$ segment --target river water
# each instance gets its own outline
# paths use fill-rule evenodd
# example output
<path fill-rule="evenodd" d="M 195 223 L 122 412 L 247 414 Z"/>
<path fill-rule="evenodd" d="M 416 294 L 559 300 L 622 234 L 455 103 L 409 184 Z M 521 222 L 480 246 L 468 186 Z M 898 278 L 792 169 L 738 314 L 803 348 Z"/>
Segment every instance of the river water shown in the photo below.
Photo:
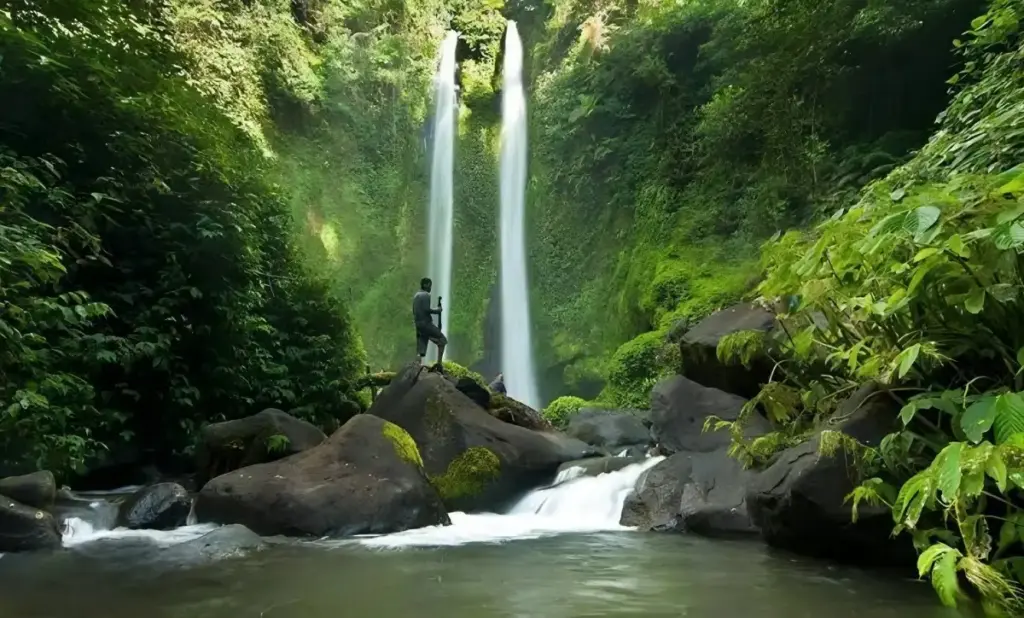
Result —
<path fill-rule="evenodd" d="M 645 534 L 618 527 L 616 512 L 637 475 L 653 461 L 596 477 L 562 478 L 561 485 L 528 495 L 507 514 L 452 514 L 453 526 L 416 530 L 389 536 L 332 541 L 269 540 L 264 550 L 210 561 L 184 564 L 161 559 L 173 555 L 172 547 L 214 529 L 210 525 L 191 526 L 168 532 L 96 531 L 80 519 L 70 523 L 64 552 L 0 556 L 0 618 L 413 618 L 625 617 L 766 618 L 938 618 L 958 615 L 939 607 L 927 584 L 890 575 L 858 571 L 774 552 L 755 542 L 711 540 L 682 535 Z"/>

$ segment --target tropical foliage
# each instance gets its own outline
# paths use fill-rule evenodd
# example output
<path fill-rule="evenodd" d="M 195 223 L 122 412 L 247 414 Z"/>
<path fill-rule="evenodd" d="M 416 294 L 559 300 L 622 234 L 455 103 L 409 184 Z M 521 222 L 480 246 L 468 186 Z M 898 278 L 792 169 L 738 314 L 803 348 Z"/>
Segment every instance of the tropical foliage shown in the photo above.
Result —
<path fill-rule="evenodd" d="M 198 424 L 251 413 L 266 405 L 284 407 L 315 421 L 354 413 L 349 383 L 364 367 L 362 347 L 342 305 L 301 265 L 290 239 L 290 220 L 285 202 L 266 179 L 266 165 L 252 141 L 181 75 L 187 63 L 175 44 L 166 14 L 134 10 L 130 3 L 100 0 L 45 3 L 8 1 L 0 12 L 0 82 L 5 93 L 5 116 L 0 128 L 0 235 L 0 338 L 0 411 L 3 458 L 13 468 L 44 465 L 64 473 L 130 443 L 138 452 L 163 461 L 187 450 Z"/>
<path fill-rule="evenodd" d="M 1024 251 L 1024 165 L 1024 142 L 1016 119 L 1024 93 L 1019 64 L 1024 47 L 1018 33 L 1023 6 L 1017 1 L 1000 0 L 956 43 L 965 59 L 963 70 L 950 80 L 956 93 L 935 136 L 911 162 L 869 186 L 854 206 L 842 208 L 810 232 L 789 232 L 764 247 L 766 277 L 758 291 L 767 299 L 794 298 L 780 316 L 784 328 L 761 349 L 777 363 L 774 380 L 749 407 L 761 406 L 779 430 L 758 441 L 742 441 L 734 425 L 734 452 L 753 466 L 812 431 L 834 411 L 838 398 L 866 380 L 879 382 L 904 401 L 897 430 L 873 448 L 854 444 L 869 478 L 849 496 L 855 512 L 861 502 L 891 506 L 896 533 L 911 533 L 920 551 L 920 576 L 930 578 L 943 604 L 955 606 L 976 593 L 990 612 L 1018 613 L 1024 609 L 1024 534 L 1021 495 L 1024 478 L 1024 336 L 1015 317 L 1024 307 L 1021 255 Z M 772 406 L 782 393 L 786 406 Z"/>

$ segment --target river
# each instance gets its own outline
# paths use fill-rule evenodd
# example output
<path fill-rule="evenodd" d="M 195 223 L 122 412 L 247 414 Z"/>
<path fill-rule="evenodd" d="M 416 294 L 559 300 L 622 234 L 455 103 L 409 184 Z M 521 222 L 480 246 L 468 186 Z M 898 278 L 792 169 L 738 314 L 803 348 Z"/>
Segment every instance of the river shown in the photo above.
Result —
<path fill-rule="evenodd" d="M 711 540 L 692 536 L 642 533 L 618 527 L 616 511 L 645 464 L 594 477 L 569 478 L 554 488 L 531 493 L 507 514 L 452 514 L 453 526 L 415 530 L 388 536 L 329 541 L 266 540 L 265 549 L 213 560 L 183 561 L 173 548 L 216 528 L 207 524 L 167 532 L 94 530 L 79 520 L 69 529 L 64 552 L 0 556 L 0 617 L 9 618 L 408 618 L 412 617 L 479 618 L 691 617 L 696 618 L 940 618 L 958 615 L 939 607 L 928 584 L 881 573 L 855 570 L 775 552 L 756 542 Z"/>

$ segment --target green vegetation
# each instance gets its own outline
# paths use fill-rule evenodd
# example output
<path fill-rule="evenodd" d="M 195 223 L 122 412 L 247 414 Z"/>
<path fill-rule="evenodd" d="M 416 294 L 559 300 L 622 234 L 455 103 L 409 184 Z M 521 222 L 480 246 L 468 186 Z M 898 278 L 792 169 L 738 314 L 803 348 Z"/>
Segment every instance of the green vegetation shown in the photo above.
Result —
<path fill-rule="evenodd" d="M 583 394 L 584 385 L 600 375 L 610 383 L 604 398 L 645 405 L 650 383 L 630 378 L 628 386 L 612 384 L 609 362 L 618 346 L 643 334 L 693 322 L 737 300 L 756 285 L 758 244 L 777 230 L 811 221 L 853 198 L 864 184 L 883 176 L 927 139 L 935 115 L 943 109 L 952 41 L 982 4 L 955 0 L 921 0 L 906 3 L 816 2 L 793 0 L 654 2 L 555 0 L 538 9 L 517 11 L 532 50 L 531 164 L 534 176 L 530 185 L 532 273 L 541 367 L 583 356 L 565 367 L 563 378 L 572 394 Z M 904 60 L 909 49 L 926 51 Z"/>
<path fill-rule="evenodd" d="M 965 59 L 963 70 L 950 80 L 956 93 L 935 135 L 914 158 L 869 186 L 858 199 L 809 232 L 791 231 L 764 247 L 766 277 L 758 291 L 769 300 L 797 295 L 786 314 L 787 330 L 761 348 L 779 362 L 774 380 L 757 399 L 779 430 L 758 442 L 734 441 L 734 452 L 749 464 L 763 462 L 775 451 L 797 442 L 834 412 L 841 395 L 870 379 L 889 386 L 904 403 L 896 430 L 875 448 L 852 444 L 869 478 L 848 497 L 855 511 L 860 503 L 891 506 L 896 533 L 910 533 L 920 551 L 919 575 L 930 578 L 942 603 L 954 607 L 976 595 L 989 613 L 1015 615 L 1024 610 L 1024 515 L 1018 493 L 1024 486 L 1024 336 L 1015 317 L 1024 308 L 1021 254 L 1024 250 L 1024 135 L 1017 115 L 1024 107 L 1024 85 L 1019 68 L 1024 46 L 1018 30 L 1024 7 L 1015 0 L 998 0 L 956 45 Z"/>
<path fill-rule="evenodd" d="M 443 361 L 444 373 L 451 378 L 457 379 L 465 377 L 470 379 L 485 388 L 489 385 L 480 374 L 452 361 Z"/>
<path fill-rule="evenodd" d="M 9 2 L 0 14 L 1 79 L 8 111 L 0 131 L 0 235 L 0 308 L 0 398 L 3 402 L 0 431 L 5 461 L 15 468 L 39 466 L 66 473 L 130 442 L 164 460 L 188 448 L 200 423 L 240 416 L 268 406 L 283 407 L 316 422 L 350 407 L 350 381 L 363 366 L 363 350 L 344 308 L 322 281 L 304 268 L 291 241 L 288 211 L 280 192 L 267 181 L 267 165 L 251 137 L 203 98 L 201 77 L 181 76 L 187 63 L 175 44 L 173 15 L 136 11 L 121 1 L 67 1 L 45 3 Z"/>
<path fill-rule="evenodd" d="M 542 413 L 543 417 L 557 427 L 564 427 L 568 424 L 570 417 L 578 413 L 580 409 L 587 406 L 588 402 L 578 397 L 572 396 L 562 396 L 549 403 Z"/>
<path fill-rule="evenodd" d="M 403 460 L 419 468 L 423 468 L 423 461 L 415 441 L 408 432 L 399 426 L 385 420 L 383 428 L 383 434 L 393 445 L 396 453 Z"/>
<path fill-rule="evenodd" d="M 486 489 L 488 485 L 497 478 L 500 472 L 500 460 L 494 452 L 485 447 L 471 447 L 462 453 L 450 463 L 444 474 L 430 477 L 430 481 L 434 485 L 445 504 L 450 506 L 454 500 L 478 495 Z"/>
<path fill-rule="evenodd" d="M 529 246 L 532 313 L 547 421 L 562 425 L 583 406 L 646 407 L 652 384 L 683 367 L 677 335 L 715 310 L 752 296 L 786 313 L 773 336 L 736 332 L 717 346 L 722 363 L 773 362 L 772 380 L 729 427 L 735 439 L 730 452 L 751 467 L 765 465 L 777 452 L 818 434 L 822 451 L 855 450 L 869 478 L 848 500 L 891 506 L 897 532 L 912 534 L 921 550 L 920 569 L 948 606 L 976 594 L 990 611 L 1020 611 L 1024 576 L 1024 333 L 1017 318 L 1024 306 L 1024 49 L 1021 0 L 914 0 L 884 2 L 795 0 L 485 0 L 176 0 L 155 4 L 97 0 L 7 1 L 0 10 L 0 82 L 6 97 L 0 136 L 0 437 L 4 470 L 45 466 L 66 477 L 135 451 L 163 466 L 183 460 L 200 425 L 278 406 L 325 427 L 337 426 L 367 403 L 366 386 L 382 382 L 396 366 L 413 356 L 408 300 L 423 272 L 431 79 L 439 43 L 448 27 L 459 29 L 460 120 L 456 148 L 455 266 L 448 374 L 487 381 L 470 367 L 481 359 L 496 283 L 500 46 L 506 16 L 517 20 L 525 39 L 530 100 Z M 821 426 L 847 394 L 869 379 L 890 387 L 903 403 L 899 429 L 876 449 L 849 443 Z M 495 453 L 475 447 L 433 481 L 447 501 L 480 492 L 499 472 Z M 739 430 L 755 412 L 768 417 L 774 432 L 747 442 Z M 432 431 L 449 431 L 446 406 L 431 398 L 425 411 Z M 421 466 L 415 442 L 385 427 L 400 456 Z"/>

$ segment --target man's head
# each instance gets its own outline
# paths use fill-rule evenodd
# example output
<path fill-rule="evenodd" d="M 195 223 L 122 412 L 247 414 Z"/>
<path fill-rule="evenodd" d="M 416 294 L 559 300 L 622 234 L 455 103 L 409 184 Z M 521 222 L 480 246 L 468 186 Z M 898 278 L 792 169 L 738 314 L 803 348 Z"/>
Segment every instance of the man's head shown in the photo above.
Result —
<path fill-rule="evenodd" d="M 421 279 L 420 284 L 421 290 L 428 292 L 430 292 L 432 287 L 432 282 L 430 278 L 425 277 Z"/>

